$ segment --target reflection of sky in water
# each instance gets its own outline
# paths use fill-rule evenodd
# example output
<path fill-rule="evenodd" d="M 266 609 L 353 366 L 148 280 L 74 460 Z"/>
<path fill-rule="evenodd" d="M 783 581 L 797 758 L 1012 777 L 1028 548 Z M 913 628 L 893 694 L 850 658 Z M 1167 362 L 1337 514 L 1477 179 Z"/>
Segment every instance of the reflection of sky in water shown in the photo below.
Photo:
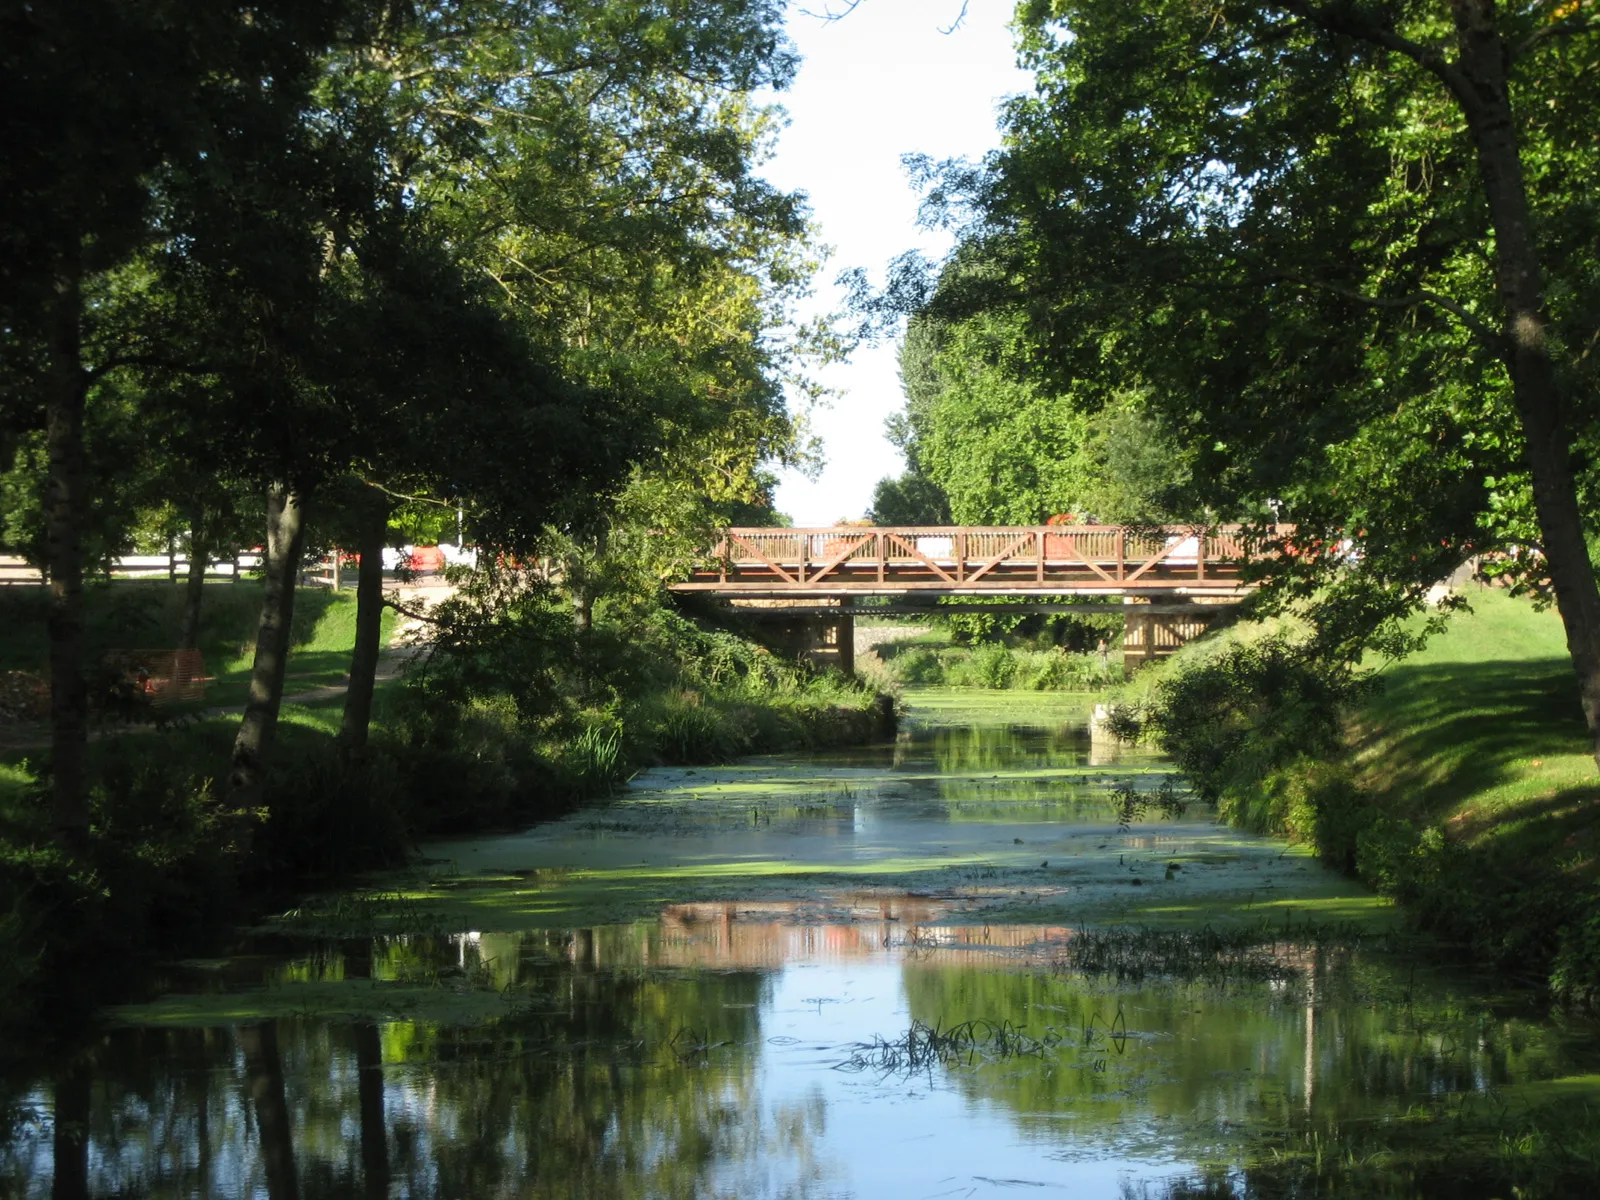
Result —
<path fill-rule="evenodd" d="M 1507 1008 L 1465 1005 L 1449 983 L 1344 952 L 1279 948 L 1284 962 L 1308 969 L 1310 980 L 1222 989 L 1155 983 L 1120 988 L 1049 969 L 1049 960 L 1070 929 L 919 927 L 902 919 L 829 926 L 686 919 L 563 933 L 396 939 L 370 953 L 373 977 L 395 978 L 398 965 L 485 974 L 479 986 L 505 998 L 506 1016 L 471 1027 L 418 1019 L 365 1025 L 295 1016 L 275 1022 L 273 1049 L 301 1197 L 361 1194 L 365 1154 L 377 1129 L 391 1196 L 1001 1196 L 1030 1184 L 1095 1198 L 1187 1174 L 1201 1161 L 1237 1160 L 1260 1130 L 1392 1116 L 1418 1100 L 1587 1069 L 1555 1027 Z M 89 1194 L 282 1196 L 269 1182 L 262 1101 L 272 1074 L 241 1028 L 114 1031 L 96 1050 L 90 1113 Z M 1053 1041 L 1039 1053 L 1007 1057 L 980 1050 L 971 1061 L 914 1071 L 840 1070 L 864 1044 L 901 1038 L 913 1020 L 946 1028 L 976 1017 Z M 53 1194 L 49 1129 L 19 1127 L 0 1169 L 29 1198 Z M 346 978 L 352 966 L 337 955 L 317 959 L 326 977 Z M 1127 1037 L 1120 1053 L 1106 1031 L 1120 1008 Z M 37 1087 L 31 1102 L 48 1112 L 49 1087 Z M 381 1125 L 368 1107 L 380 1083 Z"/>
<path fill-rule="evenodd" d="M 762 1055 L 763 1103 L 776 1112 L 809 1093 L 821 1099 L 827 1120 L 812 1152 L 818 1160 L 831 1160 L 839 1186 L 860 1197 L 1000 1195 L 1024 1185 L 1057 1185 L 1083 1197 L 1118 1197 L 1125 1177 L 1147 1179 L 1177 1173 L 1171 1158 L 1127 1156 L 1097 1136 L 1088 1144 L 1019 1123 L 1005 1105 L 966 1095 L 945 1069 L 907 1075 L 839 1071 L 844 1045 L 906 1030 L 912 1020 L 898 964 L 886 957 L 872 962 L 794 964 L 783 971 L 775 985 L 771 1008 L 762 1021 L 767 1043 Z M 1077 1149 L 1089 1152 L 1064 1162 L 1062 1154 Z"/>

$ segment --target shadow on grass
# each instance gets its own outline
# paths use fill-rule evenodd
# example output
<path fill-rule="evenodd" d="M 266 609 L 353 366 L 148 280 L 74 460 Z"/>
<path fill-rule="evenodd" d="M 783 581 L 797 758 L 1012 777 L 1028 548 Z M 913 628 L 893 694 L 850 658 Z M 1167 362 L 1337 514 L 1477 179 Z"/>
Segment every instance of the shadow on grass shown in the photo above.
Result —
<path fill-rule="evenodd" d="M 291 670 L 286 675 L 284 690 L 285 699 L 313 689 L 345 684 L 350 667 L 351 655 L 349 651 L 317 651 L 295 650 L 290 661 Z M 207 689 L 207 705 L 224 708 L 244 704 L 247 698 L 252 662 L 245 660 L 234 668 L 218 673 Z"/>
<path fill-rule="evenodd" d="M 181 627 L 183 588 L 165 581 L 89 581 L 84 592 L 86 660 L 94 663 L 112 649 L 164 649 L 176 647 Z M 199 643 L 208 665 L 213 668 L 253 653 L 261 602 L 261 584 L 257 581 L 207 582 L 202 603 Z M 0 589 L 0 660 L 10 669 L 37 671 L 48 665 L 48 592 L 40 586 L 17 586 Z M 328 633 L 318 628 L 337 605 L 353 607 L 353 594 L 308 587 L 297 589 L 290 639 L 296 648 L 328 640 Z"/>
<path fill-rule="evenodd" d="M 1509 871 L 1525 876 L 1537 860 L 1556 870 L 1560 861 L 1583 857 L 1600 841 L 1600 775 L 1596 774 L 1570 663 L 1563 658 L 1532 661 L 1426 664 L 1398 667 L 1387 673 L 1385 690 L 1364 709 L 1364 722 L 1371 731 L 1361 744 L 1369 785 L 1389 813 L 1419 824 L 1441 824 L 1455 836 L 1486 848 Z"/>
<path fill-rule="evenodd" d="M 1386 673 L 1384 691 L 1363 709 L 1363 723 L 1375 732 L 1363 739 L 1363 750 L 1372 756 L 1370 768 L 1385 790 L 1409 793 L 1408 802 L 1432 813 L 1470 792 L 1482 792 L 1527 776 L 1532 761 L 1588 754 L 1589 746 L 1570 663 L 1557 659 L 1524 663 L 1499 662 L 1401 666 Z"/>

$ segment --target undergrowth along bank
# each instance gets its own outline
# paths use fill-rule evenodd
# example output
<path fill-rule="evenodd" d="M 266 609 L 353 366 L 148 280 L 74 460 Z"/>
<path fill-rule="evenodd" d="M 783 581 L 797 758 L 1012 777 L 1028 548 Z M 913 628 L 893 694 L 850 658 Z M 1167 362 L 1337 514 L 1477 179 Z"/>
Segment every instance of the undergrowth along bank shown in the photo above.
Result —
<path fill-rule="evenodd" d="M 1306 653 L 1303 632 L 1289 619 L 1244 624 L 1197 643 L 1130 683 L 1112 720 L 1119 732 L 1152 736 L 1226 819 L 1243 827 L 1307 842 L 1326 860 L 1395 898 L 1416 925 L 1507 972 L 1546 981 L 1557 995 L 1593 1003 L 1600 995 L 1600 792 L 1559 618 L 1494 589 L 1474 588 L 1466 595 L 1472 611 L 1456 613 L 1423 649 L 1395 664 L 1365 663 L 1365 669 L 1320 662 Z"/>
<path fill-rule="evenodd" d="M 524 675 L 514 656 L 474 662 L 468 654 L 423 667 L 378 692 L 369 746 L 356 756 L 338 741 L 342 700 L 284 706 L 264 803 L 250 810 L 233 806 L 220 785 L 238 719 L 214 716 L 171 727 L 104 730 L 88 747 L 93 828 L 83 851 L 69 854 L 51 838 L 48 826 L 49 755 L 37 749 L 0 755 L 0 963 L 0 1014 L 19 1021 L 42 1011 L 77 1012 L 119 986 L 131 956 L 173 952 L 273 894 L 308 882 L 400 862 L 420 836 L 529 825 L 620 787 L 637 771 L 653 764 L 719 762 L 746 754 L 866 741 L 893 725 L 894 705 L 870 687 L 835 675 L 819 675 L 730 634 L 701 628 L 668 609 L 656 608 L 567 640 L 568 653 L 543 653 L 544 671 L 527 694 L 513 685 Z"/>
<path fill-rule="evenodd" d="M 958 644 L 949 628 L 939 628 L 912 638 L 880 643 L 874 648 L 888 682 L 898 686 L 967 687 L 1000 690 L 1010 689 L 1044 691 L 1096 691 L 1121 682 L 1123 673 L 1120 647 L 1110 646 L 1104 656 L 1095 651 L 1077 651 L 1052 643 L 1048 635 L 1034 638 L 1011 636 L 1003 640 Z"/>

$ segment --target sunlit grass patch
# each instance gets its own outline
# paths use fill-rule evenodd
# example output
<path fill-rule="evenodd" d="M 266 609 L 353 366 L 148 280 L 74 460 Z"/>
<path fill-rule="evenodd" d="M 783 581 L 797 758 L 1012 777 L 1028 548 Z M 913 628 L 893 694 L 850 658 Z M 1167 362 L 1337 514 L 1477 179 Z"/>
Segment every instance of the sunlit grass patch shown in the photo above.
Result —
<path fill-rule="evenodd" d="M 14 811 L 26 792 L 35 785 L 35 777 L 26 759 L 19 758 L 12 762 L 0 761 L 0 817 L 7 817 Z"/>

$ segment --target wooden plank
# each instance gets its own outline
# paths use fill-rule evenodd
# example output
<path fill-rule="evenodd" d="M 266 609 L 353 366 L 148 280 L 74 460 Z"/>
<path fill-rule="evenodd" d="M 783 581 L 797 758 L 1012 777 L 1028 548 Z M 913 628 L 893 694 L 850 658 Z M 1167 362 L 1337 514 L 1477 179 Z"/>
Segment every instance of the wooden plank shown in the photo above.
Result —
<path fill-rule="evenodd" d="M 1067 538 L 1065 542 L 1065 548 L 1071 556 L 1082 562 L 1101 578 L 1109 583 L 1115 583 L 1120 581 L 1121 569 L 1121 557 L 1122 547 L 1119 539 L 1118 553 L 1119 561 L 1118 576 L 1115 578 L 1087 556 L 1083 555 L 1077 548 L 1074 539 Z"/>
<path fill-rule="evenodd" d="M 825 562 L 814 575 L 807 576 L 802 568 L 802 583 L 814 583 L 823 578 L 836 568 L 870 540 L 870 534 L 861 537 L 853 544 L 848 546 L 841 552 Z"/>

